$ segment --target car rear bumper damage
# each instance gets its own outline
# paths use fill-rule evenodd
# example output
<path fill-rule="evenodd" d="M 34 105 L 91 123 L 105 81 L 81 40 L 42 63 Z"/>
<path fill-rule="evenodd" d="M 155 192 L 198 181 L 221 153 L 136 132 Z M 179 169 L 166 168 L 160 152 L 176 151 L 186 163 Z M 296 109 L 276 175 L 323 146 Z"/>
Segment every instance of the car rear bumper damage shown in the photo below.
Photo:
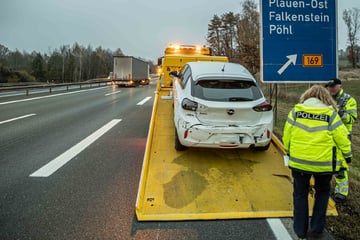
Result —
<path fill-rule="evenodd" d="M 212 126 L 196 125 L 192 126 L 188 128 L 179 128 L 179 138 L 181 142 L 184 146 L 193 147 L 200 147 L 223 148 L 240 148 L 261 147 L 265 146 L 269 144 L 271 140 L 272 130 L 272 124 L 266 125 L 261 125 L 245 127 Z"/>

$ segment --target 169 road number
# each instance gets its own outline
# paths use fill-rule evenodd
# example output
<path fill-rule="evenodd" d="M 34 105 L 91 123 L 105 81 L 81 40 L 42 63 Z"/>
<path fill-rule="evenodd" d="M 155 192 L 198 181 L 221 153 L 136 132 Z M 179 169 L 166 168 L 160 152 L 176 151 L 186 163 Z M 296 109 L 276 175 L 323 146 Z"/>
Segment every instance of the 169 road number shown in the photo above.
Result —
<path fill-rule="evenodd" d="M 323 65 L 323 58 L 322 54 L 304 54 L 303 57 L 303 64 L 302 62 L 303 67 L 322 67 Z"/>

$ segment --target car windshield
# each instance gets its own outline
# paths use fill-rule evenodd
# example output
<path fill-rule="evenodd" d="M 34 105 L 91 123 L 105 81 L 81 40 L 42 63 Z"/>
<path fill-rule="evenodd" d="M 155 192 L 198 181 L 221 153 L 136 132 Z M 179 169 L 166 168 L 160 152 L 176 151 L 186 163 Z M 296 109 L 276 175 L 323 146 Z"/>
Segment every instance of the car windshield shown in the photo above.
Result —
<path fill-rule="evenodd" d="M 240 80 L 232 80 L 214 79 L 212 80 L 201 80 L 197 82 L 193 83 L 193 87 L 192 96 L 200 98 L 205 100 L 216 101 L 252 101 L 261 98 L 262 96 L 261 92 L 257 85 L 252 81 Z"/>

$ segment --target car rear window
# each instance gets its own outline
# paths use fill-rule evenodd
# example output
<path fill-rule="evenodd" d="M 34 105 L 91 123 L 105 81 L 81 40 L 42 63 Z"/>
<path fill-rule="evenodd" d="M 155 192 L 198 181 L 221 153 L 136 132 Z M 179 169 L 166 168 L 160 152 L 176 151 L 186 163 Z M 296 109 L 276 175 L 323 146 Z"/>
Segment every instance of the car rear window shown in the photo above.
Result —
<path fill-rule="evenodd" d="M 252 101 L 258 99 L 262 97 L 261 91 L 255 83 L 251 81 L 241 80 L 232 80 L 215 79 L 211 80 L 201 80 L 193 83 L 193 88 L 192 95 L 205 100 L 230 102 L 233 101 Z"/>

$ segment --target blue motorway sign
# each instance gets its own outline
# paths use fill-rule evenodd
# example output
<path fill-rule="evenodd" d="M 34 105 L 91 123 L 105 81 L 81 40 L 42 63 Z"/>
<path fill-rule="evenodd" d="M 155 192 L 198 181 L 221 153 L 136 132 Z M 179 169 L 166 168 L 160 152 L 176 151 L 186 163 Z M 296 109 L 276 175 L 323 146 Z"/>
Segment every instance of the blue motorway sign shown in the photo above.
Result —
<path fill-rule="evenodd" d="M 260 0 L 261 14 L 261 69 L 263 82 L 323 82 L 327 81 L 331 78 L 337 77 L 338 58 L 337 57 L 337 0 Z"/>

